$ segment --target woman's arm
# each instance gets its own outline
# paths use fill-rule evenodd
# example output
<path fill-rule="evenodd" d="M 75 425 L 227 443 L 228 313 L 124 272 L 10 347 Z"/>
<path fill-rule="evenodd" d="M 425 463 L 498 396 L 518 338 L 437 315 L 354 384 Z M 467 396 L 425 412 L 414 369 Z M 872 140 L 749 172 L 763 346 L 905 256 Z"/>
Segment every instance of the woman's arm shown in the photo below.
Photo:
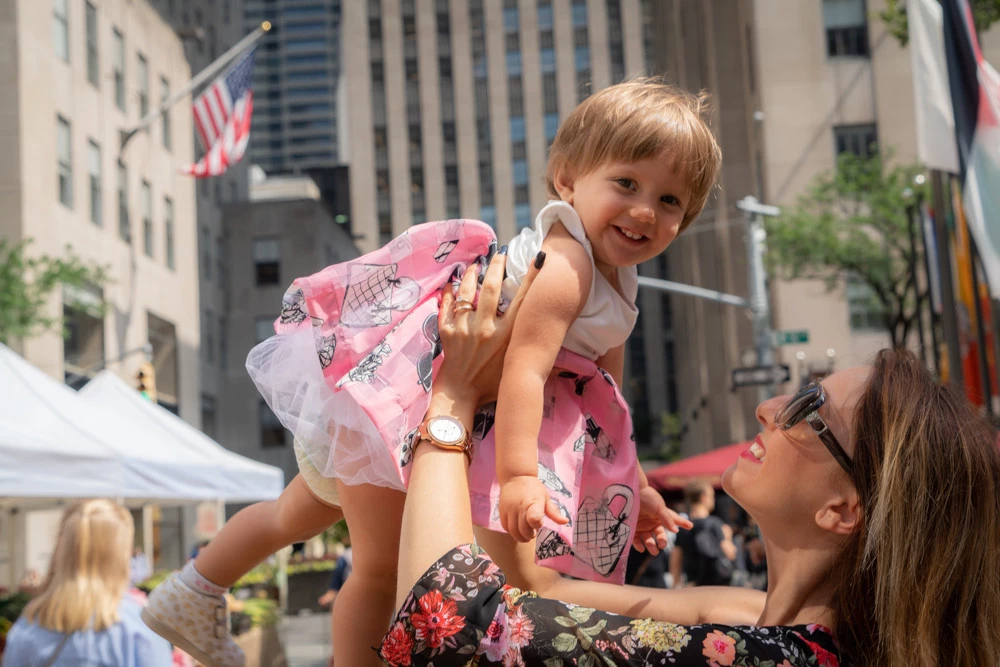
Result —
<path fill-rule="evenodd" d="M 543 416 L 544 388 L 569 328 L 579 315 L 589 295 L 593 278 L 592 262 L 584 247 L 570 235 L 560 223 L 553 226 L 545 241 L 547 271 L 538 278 L 534 289 L 525 297 L 520 315 L 514 325 L 509 349 L 505 358 L 496 411 L 496 469 L 500 486 L 500 522 L 509 535 L 522 542 L 530 540 L 541 524 L 544 513 L 557 522 L 565 522 L 538 478 L 537 456 L 538 436 Z"/>
<path fill-rule="evenodd" d="M 458 418 L 470 431 L 476 406 L 496 395 L 504 355 L 511 335 L 512 325 L 527 292 L 546 257 L 541 252 L 527 275 L 518 293 L 502 318 L 496 316 L 506 256 L 495 255 L 487 271 L 479 298 L 479 308 L 475 311 L 456 314 L 454 308 L 455 298 L 448 289 L 444 291 L 439 318 L 439 329 L 443 346 L 447 352 L 434 384 L 427 416 L 450 416 Z M 396 607 L 400 606 L 412 587 L 437 558 L 456 546 L 474 541 L 468 485 L 466 456 L 418 442 L 414 456 L 403 514 L 397 582 Z M 471 302 L 476 290 L 476 266 L 472 265 L 466 272 L 457 295 Z"/>

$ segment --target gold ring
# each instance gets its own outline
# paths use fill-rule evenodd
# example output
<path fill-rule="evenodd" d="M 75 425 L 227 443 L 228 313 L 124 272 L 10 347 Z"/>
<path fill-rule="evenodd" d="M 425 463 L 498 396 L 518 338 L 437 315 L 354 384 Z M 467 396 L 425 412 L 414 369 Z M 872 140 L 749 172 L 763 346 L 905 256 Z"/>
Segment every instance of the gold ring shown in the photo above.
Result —
<path fill-rule="evenodd" d="M 476 309 L 472 303 L 467 300 L 460 300 L 455 303 L 454 309 L 456 313 L 459 313 L 471 311 L 475 311 Z"/>

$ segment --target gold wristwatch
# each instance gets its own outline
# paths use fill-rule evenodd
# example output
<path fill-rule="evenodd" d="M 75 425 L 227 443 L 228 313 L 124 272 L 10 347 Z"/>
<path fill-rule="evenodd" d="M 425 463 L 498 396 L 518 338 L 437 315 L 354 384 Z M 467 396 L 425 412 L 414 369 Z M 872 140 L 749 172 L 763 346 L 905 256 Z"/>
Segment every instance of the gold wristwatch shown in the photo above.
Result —
<path fill-rule="evenodd" d="M 433 416 L 425 419 L 420 425 L 414 437 L 413 447 L 414 451 L 420 440 L 425 440 L 436 447 L 447 450 L 463 452 L 471 464 L 473 444 L 470 434 L 460 420 L 447 416 Z"/>

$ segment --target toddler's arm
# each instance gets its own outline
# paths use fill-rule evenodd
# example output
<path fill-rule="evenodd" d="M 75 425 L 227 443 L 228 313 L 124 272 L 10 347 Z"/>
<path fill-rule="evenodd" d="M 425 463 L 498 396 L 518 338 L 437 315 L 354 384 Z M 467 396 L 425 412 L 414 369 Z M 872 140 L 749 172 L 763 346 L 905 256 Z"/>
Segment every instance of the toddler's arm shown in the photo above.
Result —
<path fill-rule="evenodd" d="M 586 303 L 593 280 L 593 265 L 586 251 L 558 222 L 549 232 L 543 245 L 546 256 L 546 270 L 539 274 L 532 289 L 525 298 L 515 323 L 510 345 L 506 354 L 496 413 L 496 466 L 501 489 L 500 502 L 500 521 L 505 530 L 518 541 L 527 542 L 541 526 L 543 514 L 562 524 L 566 522 L 538 478 L 537 443 L 543 412 L 543 390 L 567 331 Z"/>

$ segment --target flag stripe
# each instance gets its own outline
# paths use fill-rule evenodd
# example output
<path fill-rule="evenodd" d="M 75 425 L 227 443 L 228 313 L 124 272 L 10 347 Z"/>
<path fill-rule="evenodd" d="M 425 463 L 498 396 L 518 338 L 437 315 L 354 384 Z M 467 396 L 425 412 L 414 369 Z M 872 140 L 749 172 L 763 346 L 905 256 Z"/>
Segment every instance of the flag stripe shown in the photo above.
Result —
<path fill-rule="evenodd" d="M 201 178 L 223 174 L 230 165 L 242 159 L 248 142 L 252 115 L 252 79 L 254 50 L 250 50 L 215 80 L 193 103 L 193 113 L 199 137 L 206 152 L 198 162 L 183 169 L 184 173 Z"/>

